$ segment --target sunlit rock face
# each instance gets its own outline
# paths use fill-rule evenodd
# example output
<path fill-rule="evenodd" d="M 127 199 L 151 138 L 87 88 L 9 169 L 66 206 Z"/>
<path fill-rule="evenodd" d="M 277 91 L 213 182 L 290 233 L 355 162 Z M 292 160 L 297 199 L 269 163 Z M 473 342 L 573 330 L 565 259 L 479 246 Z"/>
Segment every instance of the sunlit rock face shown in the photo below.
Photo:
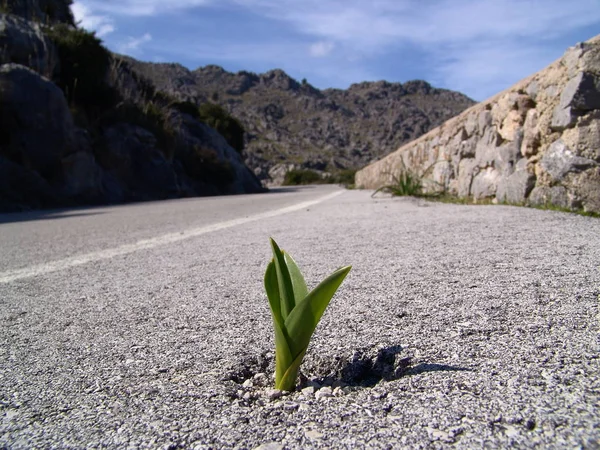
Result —
<path fill-rule="evenodd" d="M 485 198 L 513 204 L 548 205 L 600 213 L 600 35 L 590 40 L 568 49 L 561 59 L 503 92 L 474 106 L 423 136 L 403 146 L 393 153 L 358 172 L 356 176 L 357 185 L 364 188 L 375 189 L 393 182 L 392 176 L 404 167 L 431 181 L 424 188 L 431 190 L 442 190 L 460 197 Z"/>

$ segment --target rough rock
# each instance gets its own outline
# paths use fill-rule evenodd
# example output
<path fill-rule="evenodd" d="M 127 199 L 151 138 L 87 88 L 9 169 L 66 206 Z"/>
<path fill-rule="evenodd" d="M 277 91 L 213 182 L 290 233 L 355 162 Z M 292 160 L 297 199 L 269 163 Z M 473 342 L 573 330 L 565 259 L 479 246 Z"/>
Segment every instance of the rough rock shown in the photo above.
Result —
<path fill-rule="evenodd" d="M 568 173 L 581 172 L 598 165 L 595 161 L 575 155 L 573 151 L 566 146 L 563 141 L 559 139 L 550 146 L 544 155 L 540 163 L 541 168 L 552 177 L 553 181 L 562 181 Z"/>
<path fill-rule="evenodd" d="M 177 152 L 184 153 L 183 158 L 195 149 L 210 148 L 214 153 L 219 163 L 230 169 L 232 178 L 230 183 L 224 183 L 225 188 L 223 193 L 237 194 L 259 192 L 263 190 L 261 183 L 256 176 L 245 164 L 243 159 L 239 153 L 229 145 L 223 137 L 213 129 L 203 123 L 196 120 L 187 115 L 175 111 L 171 113 L 170 121 L 177 133 L 180 144 Z"/>
<path fill-rule="evenodd" d="M 167 124 L 167 116 L 177 114 L 168 101 L 156 102 L 154 87 L 124 64 L 114 65 L 110 71 L 90 75 L 104 81 L 100 85 L 113 100 L 100 106 L 92 100 L 72 99 L 68 102 L 63 91 L 54 82 L 61 83 L 62 69 L 56 50 L 44 33 L 46 25 L 56 22 L 71 23 L 69 1 L 5 1 L 3 7 L 11 14 L 0 14 L 0 151 L 1 165 L 0 208 L 5 211 L 87 204 L 101 204 L 191 196 L 257 192 L 262 190 L 261 184 L 245 165 L 240 155 L 214 130 L 190 117 L 187 124 Z M 179 158 L 191 154 L 191 159 Z M 71 111 L 76 115 L 77 127 Z"/>
<path fill-rule="evenodd" d="M 153 134 L 141 127 L 125 123 L 121 123 L 111 127 L 106 130 L 103 137 L 103 147 L 106 151 L 97 154 L 100 164 L 120 181 L 127 200 L 144 200 L 177 197 L 179 192 L 178 182 L 174 170 L 161 151 L 156 147 L 157 141 Z"/>
<path fill-rule="evenodd" d="M 54 72 L 58 59 L 57 53 L 52 43 L 45 35 L 39 23 L 30 22 L 18 16 L 10 14 L 0 14 L 0 64 L 15 63 L 28 67 L 41 74 L 48 77 Z"/>
<path fill-rule="evenodd" d="M 535 174 L 530 173 L 527 166 L 527 160 L 523 158 L 517 163 L 516 170 L 511 175 L 503 177 L 498 183 L 496 195 L 498 201 L 513 204 L 520 204 L 525 202 L 535 185 L 536 178 Z"/>
<path fill-rule="evenodd" d="M 103 191 L 102 185 L 103 181 L 103 170 L 97 163 L 94 156 L 91 152 L 80 151 L 66 156 L 62 161 L 65 178 L 65 184 L 63 190 L 64 195 L 73 199 L 80 199 L 86 202 L 93 203 L 102 203 Z"/>
<path fill-rule="evenodd" d="M 469 109 L 419 138 L 401 147 L 397 151 L 359 171 L 356 176 L 357 187 L 376 189 L 391 182 L 390 173 L 398 173 L 404 168 L 420 174 L 433 162 L 444 162 L 448 176 L 436 176 L 435 182 L 442 182 L 446 191 L 459 197 L 486 198 L 501 202 L 538 205 L 552 205 L 600 213 L 599 199 L 600 183 L 598 176 L 600 164 L 600 35 L 586 42 L 570 48 L 561 59 L 496 96 Z"/>
<path fill-rule="evenodd" d="M 35 171 L 26 168 L 7 159 L 0 155 L 0 212 L 15 212 L 35 208 L 48 208 L 57 206 L 61 204 L 60 197 L 53 187 Z"/>
<path fill-rule="evenodd" d="M 5 64 L 0 67 L 0 148 L 0 154 L 11 160 L 37 172 L 50 181 L 56 181 L 62 177 L 61 159 L 63 155 L 70 152 L 74 144 L 72 116 L 62 91 L 54 84 L 30 69 L 16 64 Z"/>
<path fill-rule="evenodd" d="M 74 25 L 74 19 L 70 7 L 72 0 L 3 0 L 6 9 L 12 14 L 20 16 L 29 21 L 46 24 L 59 22 Z"/>
<path fill-rule="evenodd" d="M 592 73 L 584 72 L 579 72 L 567 83 L 563 90 L 560 98 L 560 102 L 556 107 L 554 111 L 551 127 L 555 130 L 562 130 L 575 124 L 577 117 L 588 111 L 600 109 L 600 76 Z"/>

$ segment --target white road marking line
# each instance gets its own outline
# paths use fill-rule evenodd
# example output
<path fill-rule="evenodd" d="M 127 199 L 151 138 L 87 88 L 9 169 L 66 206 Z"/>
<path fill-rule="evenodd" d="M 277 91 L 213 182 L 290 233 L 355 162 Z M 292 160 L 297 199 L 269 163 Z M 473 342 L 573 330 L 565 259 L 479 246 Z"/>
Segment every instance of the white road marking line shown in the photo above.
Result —
<path fill-rule="evenodd" d="M 0 283 L 7 283 L 50 273 L 89 263 L 129 254 L 137 251 L 150 249 L 221 230 L 244 224 L 274 217 L 297 211 L 331 199 L 345 192 L 340 190 L 317 199 L 243 218 L 236 219 L 192 229 L 141 240 L 135 243 L 122 245 L 118 247 L 88 253 L 15 270 L 11 270 L 0 273 Z"/>

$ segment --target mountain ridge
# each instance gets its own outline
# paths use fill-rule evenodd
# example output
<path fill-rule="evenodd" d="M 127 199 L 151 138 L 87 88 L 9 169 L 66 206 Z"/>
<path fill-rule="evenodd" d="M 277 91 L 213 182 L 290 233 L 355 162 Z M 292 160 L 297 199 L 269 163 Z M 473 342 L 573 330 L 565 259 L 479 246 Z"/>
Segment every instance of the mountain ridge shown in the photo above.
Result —
<path fill-rule="evenodd" d="M 366 81 L 352 84 L 346 89 L 333 88 L 317 89 L 305 80 L 298 81 L 279 68 L 260 74 L 247 71 L 229 72 L 217 65 L 208 65 L 191 70 L 178 63 L 151 63 L 120 55 L 135 70 L 154 84 L 157 88 L 178 100 L 200 104 L 208 102 L 217 103 L 242 122 L 247 132 L 245 149 L 246 163 L 264 181 L 269 181 L 276 166 L 307 168 L 326 171 L 359 168 L 395 150 L 401 145 L 415 139 L 476 103 L 465 95 L 451 90 L 437 88 L 422 80 L 412 80 L 404 83 L 384 81 Z"/>

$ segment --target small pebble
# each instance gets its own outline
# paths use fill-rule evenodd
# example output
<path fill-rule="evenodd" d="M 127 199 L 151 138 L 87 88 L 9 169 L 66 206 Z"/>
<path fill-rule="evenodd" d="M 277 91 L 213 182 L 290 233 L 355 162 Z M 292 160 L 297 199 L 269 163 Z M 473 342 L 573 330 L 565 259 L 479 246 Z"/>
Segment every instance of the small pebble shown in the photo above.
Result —
<path fill-rule="evenodd" d="M 298 403 L 290 401 L 288 401 L 284 403 L 284 410 L 291 411 L 298 409 L 300 405 Z"/>
<path fill-rule="evenodd" d="M 279 398 L 282 396 L 282 392 L 280 390 L 276 389 L 268 389 L 265 391 L 265 395 L 271 400 L 274 400 Z"/>
<path fill-rule="evenodd" d="M 245 380 L 242 385 L 244 387 L 249 388 L 253 387 L 253 383 L 252 380 L 248 379 L 249 380 Z"/>
<path fill-rule="evenodd" d="M 305 388 L 301 391 L 303 395 L 309 397 L 315 394 L 315 388 L 312 386 L 310 386 Z"/>
<path fill-rule="evenodd" d="M 258 373 L 254 375 L 253 380 L 257 385 L 263 385 L 263 386 L 268 384 L 268 378 L 266 374 L 264 373 Z"/>
<path fill-rule="evenodd" d="M 325 398 L 331 397 L 333 394 L 331 387 L 326 386 L 320 389 L 315 393 L 315 397 L 320 400 L 320 399 Z"/>

